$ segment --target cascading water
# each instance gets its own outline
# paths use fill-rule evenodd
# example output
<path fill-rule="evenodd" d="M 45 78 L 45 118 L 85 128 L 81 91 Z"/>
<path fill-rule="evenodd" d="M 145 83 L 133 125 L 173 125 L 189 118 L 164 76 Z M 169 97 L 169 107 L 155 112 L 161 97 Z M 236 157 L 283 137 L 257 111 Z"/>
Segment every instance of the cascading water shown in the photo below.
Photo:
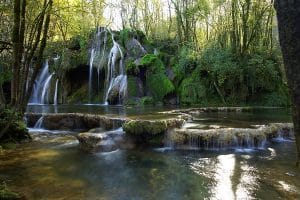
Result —
<path fill-rule="evenodd" d="M 109 54 L 109 58 L 107 67 L 106 80 L 106 87 L 105 98 L 104 100 L 105 104 L 108 104 L 110 94 L 111 96 L 117 93 L 118 97 L 118 103 L 122 103 L 122 101 L 125 97 L 127 93 L 127 77 L 125 73 L 124 56 L 124 55 L 120 46 L 115 40 L 112 33 L 112 36 L 113 46 L 111 49 Z M 119 69 L 117 69 L 117 65 L 119 60 Z"/>
<path fill-rule="evenodd" d="M 107 30 L 104 28 L 100 28 L 102 27 L 98 28 L 92 44 L 92 46 L 90 50 L 89 71 L 89 97 L 89 102 L 90 104 L 92 100 L 93 86 L 93 67 L 96 66 L 97 68 L 97 72 L 98 88 L 99 90 L 100 82 L 100 78 L 99 80 L 100 74 L 100 70 L 103 68 L 104 64 L 104 60 L 106 48 L 107 38 Z"/>
<path fill-rule="evenodd" d="M 35 124 L 33 128 L 37 129 L 41 129 L 43 126 L 44 117 L 42 115 Z"/>
<path fill-rule="evenodd" d="M 57 105 L 58 103 L 58 84 L 59 80 L 57 78 L 56 82 L 55 87 L 54 100 L 53 98 L 54 105 Z"/>
<path fill-rule="evenodd" d="M 41 103 L 45 104 L 47 100 L 48 103 L 48 91 L 51 79 L 54 74 L 51 74 L 46 80 L 44 83 L 43 89 L 42 90 Z"/>
<path fill-rule="evenodd" d="M 41 72 L 36 80 L 34 84 L 33 91 L 32 95 L 29 101 L 29 104 L 43 104 L 48 103 L 48 98 L 49 88 L 52 76 L 54 75 L 54 73 L 50 74 L 49 71 L 49 67 L 48 60 L 46 60 L 44 64 Z"/>
<path fill-rule="evenodd" d="M 92 93 L 92 81 L 93 73 L 92 75 L 93 67 L 93 63 L 95 56 L 95 49 L 92 49 L 91 52 L 89 67 L 89 103 L 91 103 Z"/>

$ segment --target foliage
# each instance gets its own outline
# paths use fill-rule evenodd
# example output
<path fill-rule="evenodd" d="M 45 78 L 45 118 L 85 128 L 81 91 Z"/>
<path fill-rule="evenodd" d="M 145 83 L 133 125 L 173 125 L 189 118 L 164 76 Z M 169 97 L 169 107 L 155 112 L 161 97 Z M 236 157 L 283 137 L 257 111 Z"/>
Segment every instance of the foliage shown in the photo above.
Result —
<path fill-rule="evenodd" d="M 179 52 L 178 59 L 178 63 L 177 63 L 172 66 L 173 68 L 174 73 L 175 73 L 177 85 L 186 77 L 190 75 L 193 71 L 199 64 L 199 57 L 197 52 L 187 47 L 182 47 Z"/>
<path fill-rule="evenodd" d="M 203 50 L 201 53 L 195 53 L 190 49 L 182 49 L 177 65 L 172 66 L 176 76 L 176 85 L 179 87 L 177 91 L 180 98 L 181 103 L 186 104 L 208 104 L 220 102 L 227 105 L 244 105 L 248 103 L 255 102 L 265 105 L 276 106 L 289 106 L 287 89 L 279 65 L 280 61 L 276 53 L 266 53 L 258 51 L 254 54 L 245 56 L 241 59 L 229 49 L 222 49 L 215 44 Z"/>
<path fill-rule="evenodd" d="M 179 93 L 180 101 L 182 104 L 186 104 L 190 105 L 191 104 L 199 104 L 204 103 L 202 102 L 206 100 L 206 89 L 204 85 L 198 80 L 196 80 L 195 76 L 190 77 L 186 78 L 182 81 L 182 82 L 179 88 Z"/>
<path fill-rule="evenodd" d="M 11 72 L 7 70 L 8 69 L 2 66 L 1 67 L 1 62 L 0 64 L 0 86 L 5 82 L 9 81 L 10 79 L 11 81 L 12 74 Z"/>
<path fill-rule="evenodd" d="M 77 35 L 73 37 L 72 37 L 69 42 L 68 48 L 73 50 L 77 50 L 84 49 L 87 47 L 87 38 L 81 35 Z"/>
<path fill-rule="evenodd" d="M 15 110 L 4 108 L 0 108 L 0 125 L 1 129 L 0 134 L 0 140 L 3 142 L 12 142 L 21 141 L 19 140 L 30 138 L 29 134 L 28 136 L 28 131 L 24 122 L 22 118 L 22 114 L 14 111 Z"/>

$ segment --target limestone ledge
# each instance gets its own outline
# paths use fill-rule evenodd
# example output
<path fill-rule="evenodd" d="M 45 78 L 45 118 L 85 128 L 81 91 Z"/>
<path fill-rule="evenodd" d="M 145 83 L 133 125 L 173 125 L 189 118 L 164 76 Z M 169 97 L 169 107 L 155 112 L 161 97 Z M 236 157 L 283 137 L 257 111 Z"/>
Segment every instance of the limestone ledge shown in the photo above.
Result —
<path fill-rule="evenodd" d="M 214 145 L 216 142 L 218 146 L 219 145 L 227 146 L 232 144 L 237 145 L 245 146 L 245 143 L 253 142 L 252 143 L 253 146 L 258 146 L 260 142 L 266 141 L 279 136 L 286 137 L 291 137 L 291 131 L 293 128 L 293 123 L 270 123 L 266 125 L 253 126 L 253 128 L 224 128 L 202 129 L 190 129 L 188 128 L 174 129 L 170 135 L 169 133 L 169 140 L 175 145 L 179 145 L 188 143 L 192 141 L 197 141 L 198 146 L 205 145 Z"/>

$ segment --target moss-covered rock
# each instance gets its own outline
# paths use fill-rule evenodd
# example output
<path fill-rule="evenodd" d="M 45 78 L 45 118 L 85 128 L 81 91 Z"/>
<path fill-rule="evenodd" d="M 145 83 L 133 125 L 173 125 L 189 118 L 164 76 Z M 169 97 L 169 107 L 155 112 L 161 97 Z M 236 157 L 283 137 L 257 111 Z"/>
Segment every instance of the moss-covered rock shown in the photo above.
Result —
<path fill-rule="evenodd" d="M 166 74 L 166 70 L 163 63 L 160 58 L 156 55 L 152 54 L 147 54 L 142 58 L 140 62 L 141 68 L 145 69 L 146 71 L 145 77 L 146 81 L 146 86 L 150 93 L 153 97 L 155 101 L 160 101 L 162 102 L 164 97 L 168 94 L 169 94 L 175 90 L 175 88 L 172 82 L 167 76 Z"/>
<path fill-rule="evenodd" d="M 173 118 L 175 119 L 155 120 L 129 120 L 124 123 L 122 127 L 128 137 L 129 137 L 138 144 L 160 145 L 164 144 L 163 143 L 163 140 L 168 129 L 181 127 L 183 125 L 184 121 L 183 119 L 177 119 Z"/>

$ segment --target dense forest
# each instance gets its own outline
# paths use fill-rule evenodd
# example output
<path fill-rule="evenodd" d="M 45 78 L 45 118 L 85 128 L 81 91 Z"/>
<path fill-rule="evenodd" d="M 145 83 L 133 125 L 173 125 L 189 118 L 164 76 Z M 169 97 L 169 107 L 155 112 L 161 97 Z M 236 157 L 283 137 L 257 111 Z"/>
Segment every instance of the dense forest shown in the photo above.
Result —
<path fill-rule="evenodd" d="M 45 59 L 57 54 L 63 58 L 60 63 L 49 67 L 60 77 L 64 72 L 81 65 L 88 65 L 92 36 L 98 27 L 118 28 L 114 34 L 123 49 L 128 50 L 127 41 L 134 37 L 146 48 L 147 54 L 143 59 L 148 65 L 147 70 L 153 74 L 158 61 L 161 69 L 148 79 L 147 87 L 150 91 L 143 94 L 147 97 L 144 102 L 162 102 L 169 103 L 166 99 L 176 97 L 175 103 L 191 105 L 242 105 L 285 106 L 289 105 L 288 95 L 279 46 L 275 13 L 272 1 L 249 1 L 243 0 L 221 1 L 195 0 L 184 1 L 176 0 L 158 1 L 134 0 L 122 1 L 115 3 L 97 0 L 89 1 L 23 1 L 18 11 L 20 15 L 18 19 L 13 19 L 12 1 L 2 1 L 1 6 L 1 102 L 13 102 L 29 99 L 31 86 Z M 126 70 L 129 76 L 140 76 L 143 66 L 134 62 L 128 55 L 126 59 Z M 12 75 L 10 69 L 13 57 L 19 57 L 21 70 L 14 70 Z M 88 97 L 78 91 L 69 102 L 79 101 L 76 95 L 80 97 L 80 102 L 88 101 Z M 12 81 L 13 85 L 10 96 L 6 82 L 15 77 L 19 78 Z M 25 83 L 28 79 L 29 94 L 25 95 L 24 88 Z M 13 55 L 14 48 L 20 48 L 20 55 Z M 19 20 L 19 29 L 15 30 L 15 20 Z M 21 46 L 17 45 L 18 37 L 21 37 Z M 129 78 L 129 92 L 136 92 L 130 88 L 130 77 Z M 158 54 L 153 54 L 155 48 Z M 158 91 L 158 85 L 162 86 Z"/>

